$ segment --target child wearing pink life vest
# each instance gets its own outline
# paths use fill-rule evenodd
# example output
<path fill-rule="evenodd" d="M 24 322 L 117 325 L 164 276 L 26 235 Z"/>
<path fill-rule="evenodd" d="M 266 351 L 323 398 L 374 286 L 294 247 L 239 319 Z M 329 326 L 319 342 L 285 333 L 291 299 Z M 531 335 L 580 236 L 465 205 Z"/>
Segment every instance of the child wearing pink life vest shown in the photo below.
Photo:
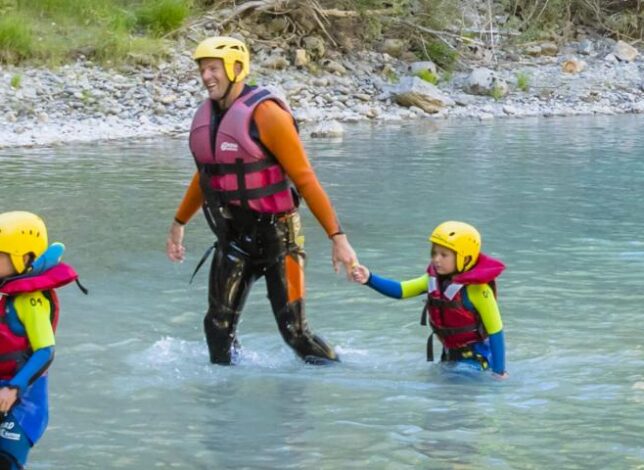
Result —
<path fill-rule="evenodd" d="M 480 252 L 481 240 L 479 232 L 472 226 L 463 222 L 449 221 L 438 225 L 428 239 L 432 243 L 431 260 L 426 273 L 417 278 L 401 282 L 384 278 L 370 272 L 365 266 L 356 265 L 353 270 L 353 279 L 387 296 L 402 299 L 425 294 L 428 298 L 420 321 L 424 326 L 428 323 L 432 331 L 428 340 L 427 349 L 428 362 L 433 360 L 433 346 L 432 341 L 434 334 L 442 344 L 441 361 L 462 361 L 482 370 L 491 369 L 495 377 L 505 379 L 507 375 L 505 364 L 505 342 L 501 317 L 496 299 L 495 281 L 505 268 L 502 262 Z"/>
<path fill-rule="evenodd" d="M 59 304 L 55 289 L 78 279 L 73 267 L 59 262 L 65 247 L 59 243 L 48 245 L 46 226 L 40 217 L 28 212 L 15 211 L 0 214 L 0 470 L 22 469 L 26 462 L 29 451 L 43 435 L 48 423 L 48 410 L 47 369 L 53 360 L 55 341 L 54 333 L 58 322 Z"/>

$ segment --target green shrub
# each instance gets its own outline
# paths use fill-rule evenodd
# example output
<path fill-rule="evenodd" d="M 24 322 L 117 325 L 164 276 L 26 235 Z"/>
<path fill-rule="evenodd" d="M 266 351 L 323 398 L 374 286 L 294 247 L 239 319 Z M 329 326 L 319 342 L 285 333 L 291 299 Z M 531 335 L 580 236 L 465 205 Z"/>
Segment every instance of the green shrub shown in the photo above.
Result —
<path fill-rule="evenodd" d="M 131 32 L 135 29 L 138 23 L 138 19 L 136 14 L 134 12 L 123 9 L 116 9 L 111 15 L 108 21 L 109 28 L 114 31 Z"/>
<path fill-rule="evenodd" d="M 33 38 L 30 30 L 26 23 L 25 19 L 17 15 L 8 15 L 0 19 L 0 62 L 12 63 L 16 63 L 30 56 L 33 46 Z"/>
<path fill-rule="evenodd" d="M 131 40 L 130 36 L 126 33 L 116 31 L 114 32 L 107 32 L 107 31 L 97 36 L 92 55 L 99 61 L 104 63 L 108 61 L 114 64 L 123 62 L 130 50 L 130 44 Z"/>
<path fill-rule="evenodd" d="M 490 92 L 490 96 L 496 100 L 494 101 L 499 101 L 504 96 L 503 91 L 501 87 L 497 85 Z"/>
<path fill-rule="evenodd" d="M 522 90 L 520 91 L 527 92 L 529 88 L 529 86 L 530 78 L 528 74 L 524 72 L 518 72 L 516 76 L 517 80 L 517 89 Z"/>
<path fill-rule="evenodd" d="M 48 18 L 57 22 L 66 23 L 81 24 L 86 26 L 90 24 L 100 24 L 104 22 L 112 12 L 117 10 L 120 2 L 112 0 L 38 0 L 24 1 L 19 2 L 21 10 L 27 13 L 31 13 L 32 17 Z"/>
<path fill-rule="evenodd" d="M 426 70 L 421 70 L 415 73 L 417 74 L 414 74 L 423 80 L 430 83 L 434 85 L 435 85 L 439 82 L 437 75 L 436 75 L 430 71 L 425 69 Z"/>
<path fill-rule="evenodd" d="M 132 63 L 140 65 L 152 65 L 158 63 L 161 59 L 167 55 L 167 51 L 162 41 L 154 38 L 134 37 L 125 32 L 105 32 L 97 38 L 93 55 L 99 62 L 109 65 L 114 65 L 126 63 Z"/>
<path fill-rule="evenodd" d="M 448 70 L 452 70 L 458 57 L 458 52 L 441 42 L 435 41 L 428 44 L 426 49 L 430 59 L 442 68 Z"/>
<path fill-rule="evenodd" d="M 394 84 L 399 83 L 400 79 L 398 75 L 395 70 L 391 67 L 387 66 L 383 69 L 383 74 L 388 82 Z"/>
<path fill-rule="evenodd" d="M 157 36 L 159 36 L 179 28 L 190 13 L 190 5 L 187 0 L 149 0 L 137 11 L 138 24 Z"/>
<path fill-rule="evenodd" d="M 21 75 L 17 74 L 16 74 L 11 77 L 11 79 L 10 84 L 12 88 L 16 89 L 20 88 L 22 80 L 22 79 Z"/>

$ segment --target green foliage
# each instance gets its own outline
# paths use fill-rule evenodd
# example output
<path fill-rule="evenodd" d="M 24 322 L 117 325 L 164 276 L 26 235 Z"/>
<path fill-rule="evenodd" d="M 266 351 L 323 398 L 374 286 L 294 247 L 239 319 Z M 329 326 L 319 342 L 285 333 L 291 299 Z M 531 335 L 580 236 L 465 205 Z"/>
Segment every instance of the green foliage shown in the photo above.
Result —
<path fill-rule="evenodd" d="M 93 99 L 93 95 L 92 95 L 90 90 L 85 90 L 87 89 L 81 91 L 81 98 L 82 102 L 86 105 Z"/>
<path fill-rule="evenodd" d="M 109 32 L 105 31 L 98 36 L 95 41 L 92 56 L 102 62 L 121 63 L 130 51 L 130 45 L 131 39 L 129 35 L 125 33 L 117 31 L 113 32 Z"/>
<path fill-rule="evenodd" d="M 27 1 L 23 0 L 18 2 L 19 8 L 23 11 L 30 14 L 34 18 L 46 18 L 62 24 L 69 24 L 90 25 L 103 24 L 108 17 L 115 11 L 124 0 L 119 1 L 105 0 L 47 0 Z"/>
<path fill-rule="evenodd" d="M 124 9 L 116 9 L 110 16 L 107 22 L 109 29 L 113 31 L 130 32 L 134 31 L 138 23 L 138 19 L 136 14 L 132 11 Z"/>
<path fill-rule="evenodd" d="M 520 91 L 527 92 L 529 88 L 529 86 L 530 78 L 528 74 L 524 72 L 518 72 L 516 76 L 517 80 L 517 89 L 522 90 Z"/>
<path fill-rule="evenodd" d="M 0 0 L 0 9 L 8 2 L 12 5 L 11 13 L 0 16 L 0 61 L 9 63 L 36 62 L 47 65 L 54 65 L 75 59 L 81 55 L 107 65 L 130 63 L 146 65 L 154 64 L 167 55 L 167 49 L 162 40 L 157 37 L 180 26 L 191 12 L 192 0 Z"/>
<path fill-rule="evenodd" d="M 427 52 L 431 60 L 444 69 L 448 70 L 452 70 L 458 57 L 458 52 L 443 43 L 438 41 L 435 41 L 428 44 L 426 47 Z"/>
<path fill-rule="evenodd" d="M 110 65 L 116 65 L 126 63 L 132 63 L 140 65 L 152 65 L 157 63 L 167 55 L 167 50 L 162 40 L 154 38 L 134 37 L 124 32 L 114 32 L 110 33 L 106 32 L 96 39 L 95 48 L 93 55 L 101 62 Z"/>
<path fill-rule="evenodd" d="M 33 47 L 33 38 L 30 30 L 26 23 L 25 18 L 15 14 L 9 14 L 0 19 L 0 63 L 17 63 L 30 55 Z"/>
<path fill-rule="evenodd" d="M 490 92 L 490 96 L 496 100 L 494 101 L 498 101 L 503 98 L 504 95 L 503 90 L 500 86 L 496 85 Z"/>
<path fill-rule="evenodd" d="M 153 34 L 159 36 L 179 28 L 190 14 L 190 5 L 187 0 L 147 0 L 137 13 L 138 24 L 148 30 Z"/>
<path fill-rule="evenodd" d="M 385 66 L 382 72 L 384 76 L 390 84 L 391 83 L 398 83 L 400 80 L 399 76 L 393 68 L 389 66 Z"/>
<path fill-rule="evenodd" d="M 605 25 L 612 30 L 617 32 L 622 35 L 633 38 L 639 37 L 640 39 L 644 37 L 644 3 L 640 11 L 627 11 L 617 12 L 609 16 L 605 20 Z"/>
<path fill-rule="evenodd" d="M 524 33 L 520 41 L 540 39 L 550 36 L 561 36 L 573 32 L 567 28 L 570 24 L 580 24 L 591 25 L 617 36 L 623 36 L 642 39 L 644 35 L 644 4 L 638 0 L 626 1 L 620 0 L 502 0 L 502 4 L 511 17 L 520 19 L 520 26 Z"/>
<path fill-rule="evenodd" d="M 11 78 L 10 84 L 12 88 L 16 89 L 20 88 L 22 80 L 22 76 L 18 74 L 14 74 Z"/>
<path fill-rule="evenodd" d="M 438 78 L 435 74 L 430 71 L 425 69 L 426 70 L 421 70 L 415 73 L 417 74 L 414 74 L 423 80 L 432 84 L 435 85 L 439 82 Z"/>
<path fill-rule="evenodd" d="M 377 18 L 373 16 L 366 16 L 363 20 L 363 36 L 365 40 L 370 42 L 381 39 L 382 36 L 383 26 L 382 22 Z"/>
<path fill-rule="evenodd" d="M 17 6 L 17 0 L 0 0 L 0 15 L 3 16 L 15 10 Z"/>

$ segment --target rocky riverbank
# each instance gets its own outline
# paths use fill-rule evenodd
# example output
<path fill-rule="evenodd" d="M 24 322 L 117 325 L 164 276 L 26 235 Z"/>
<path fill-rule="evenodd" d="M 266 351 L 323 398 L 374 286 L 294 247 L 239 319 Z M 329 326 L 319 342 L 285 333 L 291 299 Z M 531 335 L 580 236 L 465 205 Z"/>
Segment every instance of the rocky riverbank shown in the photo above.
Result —
<path fill-rule="evenodd" d="M 547 42 L 495 51 L 483 50 L 479 57 L 474 56 L 448 77 L 443 76 L 435 86 L 420 78 L 424 70 L 435 74 L 435 66 L 430 62 L 411 62 L 394 57 L 395 53 L 365 51 L 346 56 L 329 50 L 313 69 L 309 66 L 307 52 L 284 50 L 252 44 L 252 78 L 257 84 L 271 86 L 289 102 L 304 132 L 321 136 L 342 134 L 342 123 L 359 121 L 386 122 L 413 119 L 487 119 L 533 116 L 564 116 L 597 114 L 644 113 L 644 55 L 632 46 L 603 37 L 570 43 L 563 47 Z M 0 147 L 53 145 L 61 143 L 185 134 L 196 107 L 205 96 L 188 46 L 166 63 L 151 67 L 132 67 L 117 71 L 104 69 L 84 60 L 55 69 L 2 67 L 0 71 Z"/>

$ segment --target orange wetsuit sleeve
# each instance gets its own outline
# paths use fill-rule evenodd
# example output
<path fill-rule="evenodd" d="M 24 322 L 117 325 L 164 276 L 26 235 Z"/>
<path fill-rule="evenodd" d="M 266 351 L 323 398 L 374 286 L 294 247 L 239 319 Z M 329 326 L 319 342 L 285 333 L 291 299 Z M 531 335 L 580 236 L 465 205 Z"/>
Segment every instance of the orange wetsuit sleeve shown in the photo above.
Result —
<path fill-rule="evenodd" d="M 275 102 L 268 100 L 257 106 L 253 117 L 259 133 L 260 140 L 277 159 L 316 218 L 329 236 L 341 231 L 335 211 L 328 196 L 319 181 L 309 161 L 294 124 L 292 116 Z"/>
<path fill-rule="evenodd" d="M 180 223 L 186 224 L 202 206 L 204 200 L 199 181 L 199 174 L 197 170 L 194 175 L 175 214 L 175 220 Z"/>

